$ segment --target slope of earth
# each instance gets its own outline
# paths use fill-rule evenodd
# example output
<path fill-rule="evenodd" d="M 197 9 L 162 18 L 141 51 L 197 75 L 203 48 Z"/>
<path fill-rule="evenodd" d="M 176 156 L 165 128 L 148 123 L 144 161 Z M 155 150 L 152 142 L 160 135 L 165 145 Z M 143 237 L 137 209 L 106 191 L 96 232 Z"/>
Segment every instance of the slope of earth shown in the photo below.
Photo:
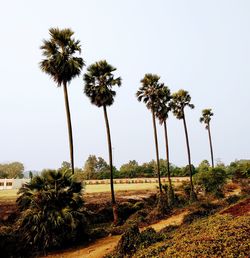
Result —
<path fill-rule="evenodd" d="M 250 198 L 247 199 L 242 201 L 222 211 L 221 214 L 230 214 L 234 216 L 237 216 L 250 215 Z"/>
<path fill-rule="evenodd" d="M 222 214 L 216 214 L 209 217 L 197 220 L 190 224 L 184 224 L 175 231 L 171 233 L 167 239 L 152 245 L 148 248 L 136 252 L 133 257 L 136 258 L 162 257 L 166 258 L 185 257 L 185 258 L 202 257 L 212 258 L 219 257 L 250 257 L 250 229 L 249 198 L 243 201 L 238 203 L 223 211 Z"/>

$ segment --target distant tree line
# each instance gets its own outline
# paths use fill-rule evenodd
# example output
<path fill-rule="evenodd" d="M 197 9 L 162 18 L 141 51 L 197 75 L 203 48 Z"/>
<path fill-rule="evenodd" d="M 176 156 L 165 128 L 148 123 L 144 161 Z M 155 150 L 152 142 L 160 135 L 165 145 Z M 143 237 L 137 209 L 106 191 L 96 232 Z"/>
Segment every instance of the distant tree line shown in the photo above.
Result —
<path fill-rule="evenodd" d="M 102 157 L 98 157 L 95 155 L 90 155 L 85 162 L 83 168 L 75 168 L 75 177 L 79 180 L 110 179 L 110 169 L 108 164 Z M 114 174 L 114 178 L 123 178 L 156 177 L 156 169 L 157 165 L 155 160 L 151 160 L 151 161 L 140 164 L 135 160 L 131 160 L 126 163 L 122 164 L 120 168 L 113 167 Z M 215 167 L 223 169 L 228 178 L 244 178 L 250 177 L 250 160 L 237 160 L 227 165 L 218 161 L 215 165 Z M 169 165 L 169 169 L 171 177 L 185 177 L 189 176 L 189 165 L 183 166 L 178 166 L 174 164 L 170 163 Z M 204 160 L 197 166 L 191 165 L 192 169 L 192 175 L 196 174 L 199 172 L 204 172 L 209 171 L 210 165 L 209 161 Z M 159 159 L 160 173 L 162 177 L 167 177 L 168 173 L 167 162 L 163 159 Z M 70 163 L 66 162 L 63 162 L 61 168 L 65 170 L 70 169 Z"/>

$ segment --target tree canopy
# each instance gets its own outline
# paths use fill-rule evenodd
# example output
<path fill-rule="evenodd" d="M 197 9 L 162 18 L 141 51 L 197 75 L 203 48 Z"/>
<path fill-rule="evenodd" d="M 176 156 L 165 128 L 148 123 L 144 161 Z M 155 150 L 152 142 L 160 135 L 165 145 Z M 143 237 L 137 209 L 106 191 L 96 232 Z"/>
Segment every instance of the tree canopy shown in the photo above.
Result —
<path fill-rule="evenodd" d="M 24 174 L 24 165 L 20 162 L 10 162 L 12 163 L 8 163 L 0 164 L 0 178 L 22 178 L 24 177 L 23 172 Z"/>

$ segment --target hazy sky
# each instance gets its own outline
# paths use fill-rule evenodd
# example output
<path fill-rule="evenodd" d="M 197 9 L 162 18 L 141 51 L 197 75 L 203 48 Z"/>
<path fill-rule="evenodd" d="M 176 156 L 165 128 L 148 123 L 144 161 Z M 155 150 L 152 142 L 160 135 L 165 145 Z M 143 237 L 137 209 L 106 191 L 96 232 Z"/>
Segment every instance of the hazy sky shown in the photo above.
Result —
<path fill-rule="evenodd" d="M 250 158 L 250 100 L 250 1 L 246 0 L 128 0 L 124 1 L 114 0 L 45 0 L 41 1 L 27 0 L 1 1 L 0 15 L 1 31 L 0 49 L 1 53 L 0 64 L 1 77 L 0 110 L 1 127 L 0 140 L 0 163 L 4 162 L 19 161 L 24 163 L 26 170 L 59 167 L 63 160 L 69 161 L 68 136 L 63 95 L 63 89 L 56 86 L 49 76 L 40 71 L 38 64 L 42 58 L 39 47 L 44 39 L 49 39 L 48 31 L 49 27 L 70 28 L 75 32 L 75 38 L 81 41 L 83 58 L 87 66 L 103 58 L 117 68 L 117 75 L 122 77 L 122 87 L 118 88 L 114 105 L 108 109 L 114 150 L 114 162 L 117 167 L 130 160 L 134 159 L 141 163 L 155 158 L 155 154 L 151 115 L 144 105 L 136 100 L 135 94 L 145 73 L 157 73 L 173 92 L 182 88 L 189 91 L 195 110 L 186 110 L 192 159 L 195 165 L 204 159 L 210 160 L 207 131 L 198 121 L 203 108 L 211 107 L 215 114 L 211 123 L 215 159 L 228 163 L 233 160 Z M 83 92 L 82 75 L 69 84 L 69 96 L 73 126 L 76 166 L 82 167 L 89 154 L 101 156 L 108 160 L 108 154 L 103 110 L 92 105 Z M 177 165 L 186 165 L 187 159 L 183 123 L 171 115 L 169 121 L 170 160 Z M 158 125 L 160 156 L 165 158 L 163 129 Z"/>

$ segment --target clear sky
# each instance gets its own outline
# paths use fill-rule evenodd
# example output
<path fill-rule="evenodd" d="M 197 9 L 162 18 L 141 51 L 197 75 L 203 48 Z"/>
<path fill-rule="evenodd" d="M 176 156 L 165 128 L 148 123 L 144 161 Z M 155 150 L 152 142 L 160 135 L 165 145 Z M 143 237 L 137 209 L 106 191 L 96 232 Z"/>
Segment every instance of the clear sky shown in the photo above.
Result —
<path fill-rule="evenodd" d="M 122 87 L 118 88 L 114 105 L 108 109 L 114 150 L 114 162 L 117 167 L 130 160 L 134 159 L 141 163 L 155 158 L 155 154 L 151 115 L 144 105 L 136 100 L 135 94 L 145 73 L 157 73 L 173 92 L 182 88 L 189 91 L 196 109 L 186 111 L 193 164 L 197 165 L 204 159 L 210 160 L 207 131 L 198 121 L 203 108 L 211 107 L 215 114 L 211 123 L 215 159 L 220 159 L 227 164 L 232 160 L 250 158 L 250 121 L 249 117 L 250 101 L 250 1 L 244 0 L 120 0 L 45 0 L 41 1 L 27 0 L 9 0 L 1 2 L 0 14 L 1 32 L 0 50 L 1 54 L 0 63 L 1 80 L 0 105 L 1 132 L 0 137 L 0 163 L 4 162 L 19 161 L 24 163 L 26 170 L 59 167 L 63 160 L 69 161 L 68 138 L 63 93 L 48 76 L 40 71 L 38 64 L 42 58 L 39 47 L 44 39 L 49 39 L 48 31 L 49 27 L 70 28 L 75 32 L 75 38 L 81 41 L 83 58 L 87 65 L 104 58 L 118 69 L 116 74 L 122 77 Z M 71 109 L 74 138 L 76 166 L 82 167 L 89 154 L 101 156 L 108 160 L 108 154 L 103 110 L 92 105 L 83 93 L 82 75 L 69 84 L 69 97 Z M 171 115 L 169 121 L 170 161 L 178 165 L 187 165 L 187 158 L 183 124 Z M 160 156 L 165 159 L 163 129 L 158 125 Z"/>

